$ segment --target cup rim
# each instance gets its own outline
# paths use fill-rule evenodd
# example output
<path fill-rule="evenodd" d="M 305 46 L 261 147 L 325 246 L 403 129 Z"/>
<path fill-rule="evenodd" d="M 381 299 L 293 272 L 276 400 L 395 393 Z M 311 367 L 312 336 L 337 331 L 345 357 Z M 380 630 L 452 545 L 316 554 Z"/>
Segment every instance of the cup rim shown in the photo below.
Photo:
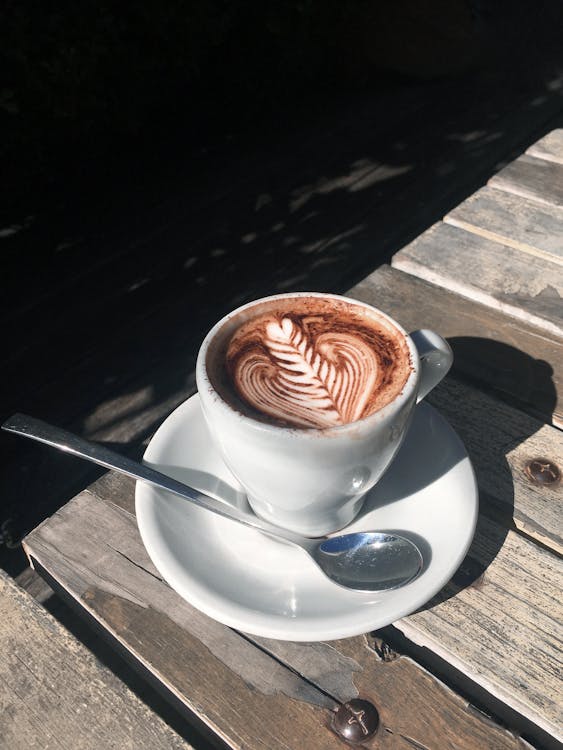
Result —
<path fill-rule="evenodd" d="M 215 402 L 226 412 L 246 424 L 252 425 L 255 429 L 274 434 L 290 434 L 304 436 L 317 436 L 347 433 L 361 425 L 366 425 L 372 422 L 382 422 L 401 407 L 413 395 L 418 379 L 420 368 L 419 355 L 412 339 L 403 327 L 387 313 L 369 303 L 339 294 L 307 291 L 282 293 L 261 297 L 246 303 L 229 312 L 216 322 L 203 339 L 196 361 L 196 382 L 200 398 L 203 387 L 211 394 Z M 411 360 L 411 370 L 401 390 L 390 403 L 363 418 L 344 424 L 321 428 L 292 425 L 280 425 L 262 421 L 247 415 L 230 405 L 213 385 L 208 375 L 206 362 L 208 349 L 215 336 L 224 325 L 237 314 L 263 303 L 268 303 L 277 299 L 299 298 L 310 297 L 334 299 L 374 311 L 384 318 L 405 337 Z"/>

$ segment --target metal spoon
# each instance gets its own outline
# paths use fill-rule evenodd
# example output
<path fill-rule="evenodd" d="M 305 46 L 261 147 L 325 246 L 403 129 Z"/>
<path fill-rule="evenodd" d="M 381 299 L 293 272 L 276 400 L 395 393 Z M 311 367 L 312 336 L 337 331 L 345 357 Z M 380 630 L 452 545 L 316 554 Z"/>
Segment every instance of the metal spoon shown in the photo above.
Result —
<path fill-rule="evenodd" d="M 155 470 L 104 447 L 37 419 L 21 414 L 15 414 L 2 425 L 2 429 L 46 444 L 108 468 L 176 494 L 210 511 L 288 542 L 305 550 L 329 579 L 345 588 L 370 592 L 399 588 L 416 578 L 422 570 L 423 558 L 419 549 L 411 540 L 394 533 L 373 531 L 357 532 L 316 539 L 306 538 L 236 509 L 231 506 Z"/>

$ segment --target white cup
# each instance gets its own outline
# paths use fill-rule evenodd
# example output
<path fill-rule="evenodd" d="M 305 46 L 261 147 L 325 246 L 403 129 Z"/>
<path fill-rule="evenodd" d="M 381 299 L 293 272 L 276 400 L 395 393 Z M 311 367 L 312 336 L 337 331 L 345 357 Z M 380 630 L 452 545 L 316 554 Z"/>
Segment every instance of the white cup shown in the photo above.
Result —
<path fill-rule="evenodd" d="M 420 330 L 410 334 L 384 313 L 364 303 L 336 295 L 312 293 L 294 293 L 273 296 L 249 303 L 228 314 L 211 329 L 200 348 L 196 368 L 196 378 L 203 413 L 213 440 L 225 463 L 244 488 L 251 506 L 257 515 L 275 524 L 306 536 L 321 536 L 342 528 L 351 522 L 360 510 L 366 494 L 379 480 L 394 458 L 408 429 L 415 405 L 445 376 L 453 361 L 452 349 L 440 335 L 428 330 Z M 219 339 L 228 340 L 243 320 L 252 318 L 253 308 L 265 303 L 294 297 L 317 297 L 344 301 L 351 305 L 366 308 L 396 329 L 405 339 L 411 359 L 411 371 L 401 392 L 387 405 L 363 419 L 347 424 L 321 429 L 280 426 L 261 421 L 238 411 L 224 400 L 213 385 L 207 369 L 208 348 Z"/>

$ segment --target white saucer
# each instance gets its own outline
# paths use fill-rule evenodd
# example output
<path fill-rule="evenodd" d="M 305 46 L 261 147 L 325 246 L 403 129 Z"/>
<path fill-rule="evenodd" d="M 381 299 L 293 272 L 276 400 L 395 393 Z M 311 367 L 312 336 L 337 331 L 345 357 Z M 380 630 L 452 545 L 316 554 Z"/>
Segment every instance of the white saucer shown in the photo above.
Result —
<path fill-rule="evenodd" d="M 374 594 L 344 590 L 327 579 L 305 552 L 199 508 L 174 495 L 138 482 L 136 489 L 136 514 L 142 540 L 151 558 L 165 580 L 189 603 L 213 618 L 233 628 L 264 637 L 298 641 L 329 640 L 358 635 L 387 625 L 421 607 L 447 583 L 462 561 L 473 538 L 478 512 L 478 492 L 473 469 L 464 447 L 450 425 L 428 403 L 418 405 L 411 428 L 393 465 L 368 497 L 361 515 L 346 530 L 397 530 L 420 542 L 426 565 L 420 577 L 401 589 Z M 221 460 L 212 443 L 200 407 L 197 394 L 178 407 L 156 432 L 145 453 L 146 462 L 186 483 L 242 506 L 247 504 L 238 484 Z"/>

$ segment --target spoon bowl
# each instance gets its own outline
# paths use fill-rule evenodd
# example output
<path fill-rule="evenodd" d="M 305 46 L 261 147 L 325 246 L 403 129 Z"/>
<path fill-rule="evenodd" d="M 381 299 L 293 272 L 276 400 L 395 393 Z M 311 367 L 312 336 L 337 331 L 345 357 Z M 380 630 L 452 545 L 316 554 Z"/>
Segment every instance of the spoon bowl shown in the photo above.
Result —
<path fill-rule="evenodd" d="M 363 591 L 379 591 L 399 588 L 418 576 L 423 567 L 423 558 L 419 549 L 411 540 L 393 533 L 369 531 L 344 534 L 327 538 L 316 545 L 310 554 L 326 576 L 342 587 Z"/>
<path fill-rule="evenodd" d="M 324 574 L 337 585 L 358 591 L 373 592 L 400 588 L 413 580 L 422 572 L 423 558 L 419 548 L 413 541 L 395 533 L 382 531 L 364 531 L 341 534 L 316 539 L 306 538 L 237 509 L 200 491 L 99 444 L 91 442 L 69 432 L 23 414 L 15 414 L 2 425 L 3 430 L 29 438 L 168 491 L 212 512 L 263 532 L 301 548 L 308 553 Z"/>

